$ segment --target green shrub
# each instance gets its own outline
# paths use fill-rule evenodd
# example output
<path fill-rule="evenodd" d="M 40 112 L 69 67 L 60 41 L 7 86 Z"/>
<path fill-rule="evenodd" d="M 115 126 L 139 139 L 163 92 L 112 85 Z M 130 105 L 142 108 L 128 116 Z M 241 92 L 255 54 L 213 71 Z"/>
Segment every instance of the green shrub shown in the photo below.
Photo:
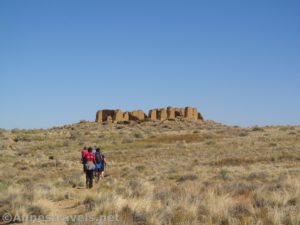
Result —
<path fill-rule="evenodd" d="M 9 187 L 9 183 L 5 181 L 0 181 L 0 192 L 4 191 Z"/>
<path fill-rule="evenodd" d="M 252 128 L 252 131 L 263 131 L 265 130 L 261 127 L 256 126 Z"/>

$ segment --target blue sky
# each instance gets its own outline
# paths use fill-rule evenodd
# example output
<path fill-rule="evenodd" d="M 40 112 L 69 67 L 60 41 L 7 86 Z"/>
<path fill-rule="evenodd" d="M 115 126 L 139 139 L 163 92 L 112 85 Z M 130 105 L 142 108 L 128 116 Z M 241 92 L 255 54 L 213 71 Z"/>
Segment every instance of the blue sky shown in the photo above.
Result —
<path fill-rule="evenodd" d="M 228 124 L 245 126 L 258 125 L 300 124 L 300 0 L 284 0 L 265 1 L 251 0 L 170 1 L 164 0 L 138 1 L 28 0 L 1 0 L 0 8 L 0 128 L 43 128 L 86 120 L 94 120 L 96 111 L 105 108 L 120 108 L 125 110 L 140 109 L 147 110 L 155 107 L 191 105 L 197 107 L 207 119 L 211 119 Z"/>

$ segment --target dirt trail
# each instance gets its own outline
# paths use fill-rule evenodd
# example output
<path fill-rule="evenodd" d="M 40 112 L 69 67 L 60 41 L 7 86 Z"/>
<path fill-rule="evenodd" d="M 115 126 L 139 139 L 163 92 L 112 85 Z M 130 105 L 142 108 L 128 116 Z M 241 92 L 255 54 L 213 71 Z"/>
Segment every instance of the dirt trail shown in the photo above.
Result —
<path fill-rule="evenodd" d="M 57 201 L 58 202 L 53 201 L 49 201 L 48 206 L 51 210 L 51 212 L 46 216 L 48 216 L 52 217 L 50 219 L 46 219 L 46 221 L 31 221 L 23 223 L 27 225 L 32 224 L 52 225 L 68 225 L 68 223 L 64 220 L 73 215 L 77 215 L 81 212 L 78 211 L 77 204 L 77 200 L 67 199 L 67 200 Z"/>
<path fill-rule="evenodd" d="M 82 188 L 84 187 L 80 188 L 73 189 L 75 193 L 75 198 L 70 199 L 66 199 L 59 201 L 47 201 L 47 206 L 51 211 L 46 215 L 50 217 L 50 219 L 46 218 L 44 221 L 40 220 L 33 220 L 27 222 L 23 222 L 22 224 L 27 225 L 35 224 L 46 225 L 68 225 L 67 220 L 70 220 L 70 222 L 74 222 L 79 218 L 75 217 L 79 215 L 84 217 L 85 213 L 85 206 L 79 204 L 79 198 L 77 198 L 77 195 L 95 195 L 97 192 L 96 186 L 100 184 L 95 182 L 94 184 L 94 188 L 90 189 Z"/>

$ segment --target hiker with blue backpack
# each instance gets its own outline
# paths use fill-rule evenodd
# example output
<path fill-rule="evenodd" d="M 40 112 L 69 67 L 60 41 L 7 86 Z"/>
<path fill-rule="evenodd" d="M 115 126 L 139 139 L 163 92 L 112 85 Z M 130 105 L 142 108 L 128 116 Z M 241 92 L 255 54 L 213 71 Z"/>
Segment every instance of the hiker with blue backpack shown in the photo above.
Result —
<path fill-rule="evenodd" d="M 103 178 L 104 176 L 104 172 L 106 164 L 105 156 L 104 155 L 101 151 L 100 148 L 97 148 L 96 150 L 95 157 L 95 161 L 96 165 L 95 172 L 96 182 L 98 182 L 100 178 Z"/>

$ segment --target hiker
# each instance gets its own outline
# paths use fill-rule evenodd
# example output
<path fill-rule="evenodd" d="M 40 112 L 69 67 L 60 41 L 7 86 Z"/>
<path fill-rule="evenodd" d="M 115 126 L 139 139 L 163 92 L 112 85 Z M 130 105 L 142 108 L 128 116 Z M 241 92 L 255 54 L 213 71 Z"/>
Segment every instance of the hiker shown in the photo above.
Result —
<path fill-rule="evenodd" d="M 96 155 L 92 154 L 92 149 L 90 146 L 88 149 L 88 154 L 87 152 L 85 159 L 86 157 L 86 187 L 88 188 L 92 188 L 93 186 L 93 178 L 95 167 L 95 156 Z"/>
<path fill-rule="evenodd" d="M 92 155 L 93 153 L 96 157 L 96 151 L 97 147 L 95 145 L 92 150 Z M 96 176 L 96 169 L 95 167 L 94 174 L 94 179 Z"/>
<path fill-rule="evenodd" d="M 95 145 L 92 151 L 92 152 L 95 156 L 96 152 L 97 147 Z"/>
<path fill-rule="evenodd" d="M 98 182 L 100 178 L 100 176 L 104 168 L 104 155 L 101 153 L 100 148 L 98 148 L 96 149 L 95 158 L 96 164 L 95 173 L 96 181 Z"/>
<path fill-rule="evenodd" d="M 100 177 L 103 178 L 104 176 L 104 172 L 106 164 L 106 160 L 104 155 L 101 151 L 100 148 L 97 148 L 96 151 L 96 156 L 95 154 L 96 160 L 96 176 L 98 181 Z"/>
<path fill-rule="evenodd" d="M 83 165 L 83 171 L 85 174 L 86 170 L 86 155 L 88 152 L 87 147 L 84 147 L 81 153 L 81 161 Z"/>

